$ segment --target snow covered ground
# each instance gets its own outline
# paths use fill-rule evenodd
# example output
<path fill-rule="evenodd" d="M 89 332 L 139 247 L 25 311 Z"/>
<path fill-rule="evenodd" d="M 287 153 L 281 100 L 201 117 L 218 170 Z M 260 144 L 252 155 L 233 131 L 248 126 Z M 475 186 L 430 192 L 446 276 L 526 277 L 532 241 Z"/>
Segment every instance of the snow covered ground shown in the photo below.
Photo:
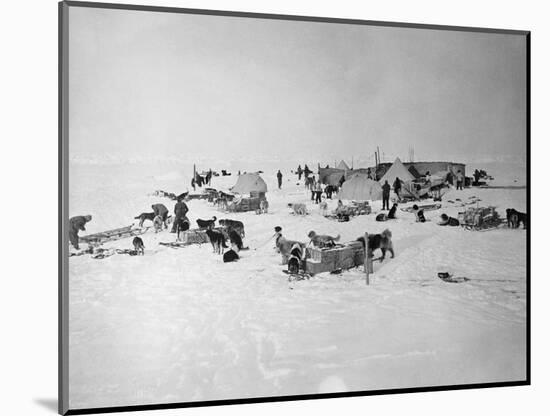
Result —
<path fill-rule="evenodd" d="M 345 224 L 323 218 L 290 171 L 297 163 L 242 162 L 234 165 L 212 164 L 212 168 L 232 170 L 234 176 L 214 178 L 213 187 L 224 188 L 236 183 L 236 170 L 264 170 L 269 189 L 270 214 L 264 216 L 251 213 L 223 214 L 205 201 L 189 201 L 190 221 L 213 216 L 242 220 L 246 228 L 245 244 L 252 249 L 241 253 L 240 262 L 224 264 L 208 245 L 171 249 L 157 243 L 176 239 L 172 233 L 142 234 L 146 248 L 145 257 L 118 255 L 99 260 L 86 255 L 69 259 L 70 348 L 69 361 L 70 408 L 79 408 L 256 397 L 519 380 L 526 378 L 526 231 L 501 229 L 481 233 L 436 225 L 441 212 L 455 216 L 462 208 L 445 201 L 478 196 L 482 206 L 495 205 L 503 216 L 506 208 L 526 209 L 526 192 L 521 189 L 468 189 L 444 194 L 442 210 L 427 213 L 429 223 L 415 223 L 413 215 L 399 210 L 397 221 L 377 223 L 374 215 L 360 216 Z M 70 165 L 70 216 L 92 214 L 86 234 L 129 225 L 140 212 L 148 212 L 152 203 L 161 202 L 173 210 L 173 201 L 148 195 L 158 188 L 174 193 L 187 190 L 193 167 L 174 161 L 138 161 L 130 164 L 77 162 Z M 270 238 L 276 225 L 281 226 L 286 237 L 306 241 L 308 231 L 342 235 L 343 242 L 390 227 L 397 256 L 376 264 L 368 287 L 361 267 L 338 275 L 320 274 L 307 281 L 288 282 Z M 502 184 L 525 184 L 525 171 L 521 163 L 486 168 Z M 303 218 L 289 214 L 287 202 L 307 202 L 311 214 Z M 472 279 L 464 284 L 445 283 L 436 276 L 439 270 Z M 130 239 L 105 244 L 105 248 L 132 248 Z M 280 167 L 284 175 L 283 190 L 275 189 L 275 172 Z M 373 202 L 375 214 L 381 207 L 381 202 Z"/>

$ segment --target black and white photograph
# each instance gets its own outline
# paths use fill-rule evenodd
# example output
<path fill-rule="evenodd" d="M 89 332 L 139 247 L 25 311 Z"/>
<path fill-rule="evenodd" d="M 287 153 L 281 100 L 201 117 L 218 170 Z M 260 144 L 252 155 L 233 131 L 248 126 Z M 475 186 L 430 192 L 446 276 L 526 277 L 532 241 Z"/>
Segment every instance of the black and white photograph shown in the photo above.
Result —
<path fill-rule="evenodd" d="M 529 37 L 529 31 L 400 24 L 185 10 L 101 6 L 71 1 L 60 3 L 61 34 L 62 265 L 62 409 L 75 410 L 249 400 L 431 389 L 529 384 L 529 234 L 531 228 L 529 194 Z"/>

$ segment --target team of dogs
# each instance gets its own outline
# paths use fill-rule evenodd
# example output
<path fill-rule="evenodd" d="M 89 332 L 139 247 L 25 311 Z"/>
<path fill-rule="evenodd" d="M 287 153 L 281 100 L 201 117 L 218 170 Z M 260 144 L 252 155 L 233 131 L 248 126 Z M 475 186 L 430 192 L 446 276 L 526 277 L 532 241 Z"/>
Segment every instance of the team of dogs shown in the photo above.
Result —
<path fill-rule="evenodd" d="M 232 249 L 224 253 L 224 249 L 228 248 L 226 235 L 221 231 L 214 229 L 217 218 L 213 215 L 212 219 L 206 220 L 200 219 L 196 221 L 199 229 L 205 230 L 213 249 L 214 253 L 223 255 L 224 263 L 239 260 L 238 252 L 244 249 L 242 240 L 245 236 L 244 225 L 241 221 L 226 219 L 219 219 L 219 225 L 226 228 L 228 236 Z M 287 239 L 283 236 L 281 227 L 275 227 L 275 243 L 277 250 L 281 255 L 283 264 L 287 264 L 291 273 L 298 273 L 305 251 L 306 243 Z M 378 234 L 371 234 L 368 238 L 368 248 L 373 252 L 379 249 L 382 253 L 380 261 L 385 259 L 386 252 L 390 252 L 392 259 L 395 255 L 393 247 L 391 230 L 387 229 Z M 335 246 L 340 239 L 340 235 L 334 236 L 319 234 L 311 230 L 308 234 L 309 243 L 318 248 L 331 247 Z M 519 228 L 521 223 L 526 230 L 527 226 L 527 214 L 511 208 L 505 210 L 508 228 Z M 143 213 L 134 218 L 140 220 L 140 227 L 145 220 L 153 221 L 156 233 L 167 226 L 166 221 L 152 213 Z M 136 236 L 132 242 L 137 255 L 143 255 L 145 247 L 142 239 Z M 307 215 L 305 204 L 287 204 L 296 215 Z M 365 247 L 365 237 L 360 237 L 356 239 Z M 389 219 L 394 217 L 397 204 L 392 207 L 393 215 L 388 215 Z M 377 218 L 378 221 L 383 221 L 387 218 Z"/>
<path fill-rule="evenodd" d="M 310 244 L 318 248 L 335 247 L 340 238 L 340 235 L 334 236 L 318 234 L 314 231 L 309 231 L 308 236 L 310 242 L 306 244 L 302 242 L 285 238 L 282 233 L 282 228 L 278 226 L 275 229 L 275 241 L 276 247 L 282 258 L 282 265 L 288 265 L 288 271 L 294 274 L 299 273 L 304 257 L 306 247 Z M 377 234 L 372 234 L 368 236 L 368 248 L 373 252 L 378 249 L 383 253 L 379 259 L 382 262 L 385 258 L 386 252 L 390 252 L 392 259 L 395 255 L 392 240 L 392 235 L 391 230 L 387 229 Z M 363 235 L 355 240 L 362 243 L 363 249 L 365 249 L 365 239 Z"/>
<path fill-rule="evenodd" d="M 224 262 L 237 261 L 239 257 L 237 253 L 241 250 L 246 249 L 243 245 L 243 238 L 245 237 L 244 224 L 240 221 L 228 219 L 220 219 L 218 222 L 220 226 L 226 228 L 228 237 L 231 245 L 231 250 L 224 253 L 224 249 L 229 248 L 226 243 L 226 235 L 221 231 L 214 229 L 216 224 L 217 219 L 214 215 L 210 220 L 197 219 L 196 222 L 200 230 L 205 230 L 213 249 L 214 253 L 223 255 Z M 138 255 L 144 255 L 144 241 L 137 235 L 133 240 L 134 249 Z M 152 219 L 148 213 L 142 213 L 134 219 L 140 219 L 140 226 L 142 226 L 144 220 L 152 220 L 154 224 L 159 215 Z M 161 222 L 160 228 L 163 227 Z M 156 225 L 154 230 L 157 230 Z"/>

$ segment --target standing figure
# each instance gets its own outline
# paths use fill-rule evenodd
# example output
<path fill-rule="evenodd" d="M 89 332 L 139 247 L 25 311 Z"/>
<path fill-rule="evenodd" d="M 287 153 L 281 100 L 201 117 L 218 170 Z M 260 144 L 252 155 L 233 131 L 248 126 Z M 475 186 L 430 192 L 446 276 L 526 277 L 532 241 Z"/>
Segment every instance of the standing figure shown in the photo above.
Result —
<path fill-rule="evenodd" d="M 304 177 L 307 179 L 309 176 L 311 172 L 311 171 L 307 165 L 308 164 L 305 164 L 304 169 Z"/>
<path fill-rule="evenodd" d="M 311 200 L 314 201 L 315 199 L 315 176 L 311 176 L 313 177 L 309 180 L 307 180 L 308 184 L 309 184 L 309 188 L 311 192 Z"/>
<path fill-rule="evenodd" d="M 325 187 L 325 192 L 327 199 L 332 199 L 332 194 L 334 191 L 334 187 L 330 184 Z"/>
<path fill-rule="evenodd" d="M 78 233 L 80 230 L 85 231 L 85 224 L 90 221 L 91 221 L 92 217 L 90 214 L 85 216 L 79 216 L 73 217 L 69 219 L 69 238 L 70 242 L 74 247 L 75 249 L 79 250 L 79 240 Z"/>
<path fill-rule="evenodd" d="M 278 188 L 281 189 L 282 183 L 282 178 L 283 176 L 280 170 L 278 170 L 277 174 Z"/>
<path fill-rule="evenodd" d="M 397 196 L 398 199 L 400 199 L 400 194 L 399 196 L 401 189 L 401 182 L 399 178 L 397 176 L 393 184 L 393 187 L 394 191 Z"/>
<path fill-rule="evenodd" d="M 463 186 L 464 176 L 461 171 L 462 170 L 458 170 L 456 177 L 457 177 L 456 189 L 459 190 L 463 190 Z"/>
<path fill-rule="evenodd" d="M 301 180 L 301 178 L 303 171 L 301 167 L 301 165 L 299 165 L 297 169 L 298 179 L 299 180 Z"/>
<path fill-rule="evenodd" d="M 447 173 L 445 180 L 445 181 L 448 187 L 449 186 L 453 184 L 453 175 L 450 169 Z"/>
<path fill-rule="evenodd" d="M 383 192 L 382 197 L 383 205 L 382 210 L 389 210 L 389 202 L 391 187 L 386 179 L 385 182 L 383 186 L 382 187 Z"/>
<path fill-rule="evenodd" d="M 174 210 L 175 218 L 171 232 L 171 233 L 175 233 L 177 232 L 178 224 L 180 224 L 184 218 L 185 218 L 188 211 L 188 207 L 187 206 L 183 200 L 183 198 L 178 198 L 177 202 L 175 205 Z"/>
<path fill-rule="evenodd" d="M 477 168 L 474 172 L 474 184 L 477 185 L 479 184 L 479 180 L 481 175 L 480 171 Z"/>
<path fill-rule="evenodd" d="M 315 187 L 315 192 L 316 196 L 315 199 L 315 203 L 317 204 L 321 203 L 321 196 L 323 192 L 322 186 L 320 181 L 318 181 Z"/>

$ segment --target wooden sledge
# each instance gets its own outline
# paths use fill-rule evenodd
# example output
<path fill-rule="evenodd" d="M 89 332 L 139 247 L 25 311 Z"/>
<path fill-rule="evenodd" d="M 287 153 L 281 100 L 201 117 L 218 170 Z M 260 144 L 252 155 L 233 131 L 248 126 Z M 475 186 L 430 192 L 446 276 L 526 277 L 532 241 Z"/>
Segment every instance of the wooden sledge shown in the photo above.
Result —
<path fill-rule="evenodd" d="M 228 202 L 227 209 L 228 212 L 247 212 L 252 211 L 257 212 L 260 208 L 261 199 L 265 199 L 265 196 L 256 196 L 254 197 L 242 197 L 239 199 L 235 198 L 232 202 Z"/>
<path fill-rule="evenodd" d="M 435 204 L 431 204 L 417 205 L 419 209 L 425 211 L 423 212 L 441 209 L 442 205 L 438 203 Z M 402 211 L 411 213 L 413 212 L 413 208 L 411 207 L 407 207 L 405 208 L 401 208 Z"/>
<path fill-rule="evenodd" d="M 167 246 L 173 248 L 179 248 L 195 244 L 202 244 L 209 243 L 210 241 L 206 233 L 207 229 L 189 229 L 191 230 L 184 231 L 180 233 L 180 241 L 172 242 L 159 242 L 160 245 Z M 223 227 L 216 227 L 212 228 L 213 231 L 217 231 L 223 233 L 226 239 L 228 239 L 228 227 L 221 226 Z"/>
<path fill-rule="evenodd" d="M 458 217 L 461 224 L 466 230 L 475 231 L 487 231 L 495 229 L 499 227 L 506 222 L 506 219 L 500 217 L 494 206 L 488 206 L 490 207 L 469 208 L 464 212 L 459 213 Z"/>
<path fill-rule="evenodd" d="M 288 279 L 289 282 L 293 281 L 308 280 L 312 277 L 311 275 L 301 270 L 299 273 L 291 273 L 291 272 L 287 270 L 283 270 L 283 273 L 287 274 L 289 276 Z"/>
<path fill-rule="evenodd" d="M 135 226 L 132 225 L 124 227 L 106 231 L 83 236 L 79 237 L 79 241 L 85 243 L 97 245 L 102 244 L 109 241 L 113 241 L 125 238 L 127 238 L 143 234 L 151 227 L 139 228 L 131 228 Z"/>

